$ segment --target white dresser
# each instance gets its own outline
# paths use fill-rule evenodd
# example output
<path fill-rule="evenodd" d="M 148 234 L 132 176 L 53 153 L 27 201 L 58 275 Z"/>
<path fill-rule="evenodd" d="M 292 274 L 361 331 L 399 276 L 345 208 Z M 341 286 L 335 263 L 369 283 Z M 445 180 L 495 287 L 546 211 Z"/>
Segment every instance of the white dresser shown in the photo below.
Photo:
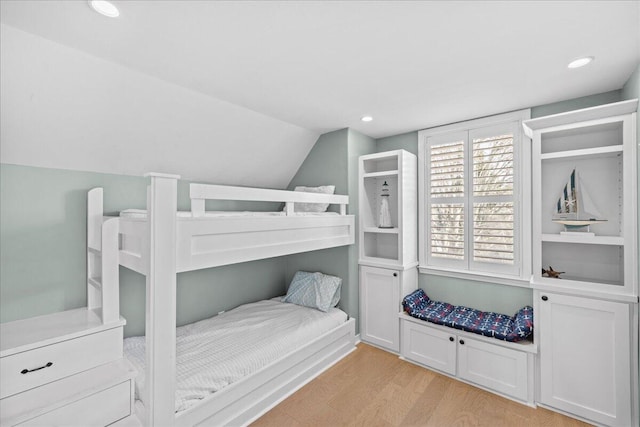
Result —
<path fill-rule="evenodd" d="M 26 425 L 69 426 L 73 425 L 92 426 L 105 426 L 132 416 L 133 411 L 134 388 L 133 383 L 136 372 L 123 357 L 123 328 L 125 321 L 122 317 L 114 322 L 103 324 L 100 314 L 86 308 L 81 308 L 28 319 L 0 324 L 0 426 Z"/>

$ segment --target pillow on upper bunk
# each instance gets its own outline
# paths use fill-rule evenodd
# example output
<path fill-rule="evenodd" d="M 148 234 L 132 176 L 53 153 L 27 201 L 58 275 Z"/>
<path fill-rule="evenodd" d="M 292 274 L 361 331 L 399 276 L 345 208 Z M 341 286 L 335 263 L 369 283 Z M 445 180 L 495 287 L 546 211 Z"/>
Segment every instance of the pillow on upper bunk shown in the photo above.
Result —
<path fill-rule="evenodd" d="M 325 312 L 339 303 L 342 279 L 338 277 L 323 274 L 319 272 L 311 273 L 312 272 L 297 271 L 282 302 L 293 303 L 299 305 L 316 309 Z"/>
<path fill-rule="evenodd" d="M 294 203 L 294 212 L 324 212 L 328 209 L 329 205 L 328 203 Z M 335 185 L 326 185 L 324 186 L 313 187 L 299 186 L 295 187 L 294 191 L 317 193 L 330 194 L 334 194 L 335 190 Z"/>

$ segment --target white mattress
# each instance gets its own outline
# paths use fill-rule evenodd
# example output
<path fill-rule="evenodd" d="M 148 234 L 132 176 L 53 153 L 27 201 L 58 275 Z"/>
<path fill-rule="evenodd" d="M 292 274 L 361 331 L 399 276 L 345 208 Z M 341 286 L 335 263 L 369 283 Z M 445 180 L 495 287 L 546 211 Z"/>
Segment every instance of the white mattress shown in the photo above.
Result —
<path fill-rule="evenodd" d="M 177 328 L 177 368 L 176 381 L 177 385 L 175 407 L 177 413 L 196 404 L 202 399 L 230 384 L 254 372 L 344 323 L 348 318 L 347 314 L 334 307 L 327 313 L 289 303 L 282 303 L 279 298 L 244 305 L 217 316 Z M 131 337 L 124 340 L 124 354 L 139 372 L 136 381 L 136 398 L 143 398 L 145 367 L 145 337 Z"/>
<path fill-rule="evenodd" d="M 206 211 L 203 217 L 197 217 L 200 218 L 233 217 L 244 217 L 287 216 L 284 211 L 269 212 L 251 211 Z M 139 209 L 127 209 L 120 212 L 119 217 L 137 219 L 146 219 L 148 211 Z M 314 216 L 339 215 L 336 212 L 295 212 L 292 216 Z M 191 211 L 177 211 L 177 218 L 193 218 Z"/>

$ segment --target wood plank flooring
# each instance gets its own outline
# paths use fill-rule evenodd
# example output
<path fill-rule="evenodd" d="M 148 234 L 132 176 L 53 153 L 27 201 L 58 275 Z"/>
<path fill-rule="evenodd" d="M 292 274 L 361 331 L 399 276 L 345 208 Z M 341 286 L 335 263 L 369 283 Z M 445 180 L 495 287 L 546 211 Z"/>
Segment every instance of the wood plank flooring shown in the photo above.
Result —
<path fill-rule="evenodd" d="M 274 408 L 251 425 L 256 427 L 269 426 L 437 426 L 532 426 L 547 426 L 576 427 L 589 425 L 579 421 L 542 408 L 534 409 L 401 360 L 395 355 L 361 343 L 358 349 Z"/>

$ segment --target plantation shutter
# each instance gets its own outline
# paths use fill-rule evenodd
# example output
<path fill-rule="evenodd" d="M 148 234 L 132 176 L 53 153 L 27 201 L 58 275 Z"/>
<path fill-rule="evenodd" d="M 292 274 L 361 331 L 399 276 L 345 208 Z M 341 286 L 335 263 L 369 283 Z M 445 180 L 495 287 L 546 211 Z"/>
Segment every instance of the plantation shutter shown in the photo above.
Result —
<path fill-rule="evenodd" d="M 514 265 L 514 205 L 513 201 L 514 191 L 514 136 L 511 132 L 472 139 L 473 184 L 473 261 L 511 265 Z"/>
<path fill-rule="evenodd" d="M 517 148 L 518 122 L 511 122 L 492 126 L 431 136 L 425 139 L 424 162 L 425 170 L 424 179 L 425 183 L 424 229 L 427 233 L 424 239 L 427 264 L 432 266 L 492 273 L 519 274 L 518 210 L 516 192 L 518 182 L 517 169 Z"/>
<path fill-rule="evenodd" d="M 431 139 L 428 150 L 429 155 L 427 176 L 429 192 L 428 203 L 428 244 L 429 258 L 439 265 L 452 266 L 457 266 L 465 262 L 466 256 L 465 196 L 466 178 L 466 148 L 467 136 L 465 132 L 458 135 L 448 135 L 444 138 L 435 138 Z"/>

